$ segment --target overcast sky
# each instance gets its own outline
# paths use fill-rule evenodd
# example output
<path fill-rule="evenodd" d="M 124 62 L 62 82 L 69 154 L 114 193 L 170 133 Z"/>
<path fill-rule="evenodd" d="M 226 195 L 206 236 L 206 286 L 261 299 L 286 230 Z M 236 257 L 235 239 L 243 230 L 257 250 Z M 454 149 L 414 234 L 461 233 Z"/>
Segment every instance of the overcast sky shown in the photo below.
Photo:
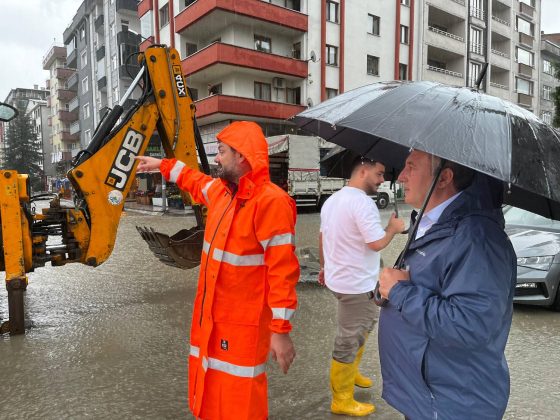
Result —
<path fill-rule="evenodd" d="M 42 70 L 42 59 L 56 40 L 56 44 L 63 45 L 62 35 L 64 30 L 70 23 L 82 0 L 0 0 L 0 55 L 2 64 L 0 66 L 0 100 L 4 100 L 12 88 L 20 87 L 31 88 L 36 84 L 40 86 L 45 86 L 45 82 L 48 77 L 48 72 Z M 560 32 L 560 0 L 542 0 L 542 29 L 547 33 L 555 33 Z"/>

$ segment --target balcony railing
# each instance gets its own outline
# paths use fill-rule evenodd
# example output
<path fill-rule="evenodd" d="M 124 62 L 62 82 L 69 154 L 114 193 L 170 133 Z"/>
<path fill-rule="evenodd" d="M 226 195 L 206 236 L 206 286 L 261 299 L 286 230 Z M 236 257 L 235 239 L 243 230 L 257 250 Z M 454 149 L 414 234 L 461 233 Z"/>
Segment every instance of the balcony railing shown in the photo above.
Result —
<path fill-rule="evenodd" d="M 69 131 L 70 135 L 73 135 L 80 132 L 80 125 L 79 121 L 74 121 L 70 126 Z"/>
<path fill-rule="evenodd" d="M 491 49 L 491 51 L 492 53 L 505 58 L 509 58 L 509 54 L 506 53 L 495 49 Z"/>
<path fill-rule="evenodd" d="M 78 73 L 75 73 L 67 80 L 66 85 L 67 89 L 73 90 L 75 91 L 77 87 L 78 83 Z"/>
<path fill-rule="evenodd" d="M 76 97 L 70 101 L 69 104 L 69 111 L 71 112 L 77 109 L 79 105 L 79 101 L 78 97 Z"/>
<path fill-rule="evenodd" d="M 490 86 L 501 89 L 508 90 L 509 90 L 509 87 L 505 85 L 500 84 L 495 82 L 490 82 Z"/>
<path fill-rule="evenodd" d="M 510 22 L 508 21 L 493 15 L 492 14 L 492 19 L 500 23 L 509 27 L 510 26 Z"/>
<path fill-rule="evenodd" d="M 460 36 L 444 31 L 432 26 L 430 26 L 427 28 L 431 31 L 444 36 L 457 40 L 461 42 L 464 42 L 464 38 Z"/>
<path fill-rule="evenodd" d="M 471 7 L 470 10 L 470 15 L 480 20 L 483 20 L 484 22 L 486 14 L 484 10 L 479 8 Z"/>
<path fill-rule="evenodd" d="M 439 68 L 434 66 L 428 65 L 427 68 L 428 70 L 441 73 L 447 75 L 455 77 L 461 78 L 463 77 L 462 73 L 456 72 L 450 70 Z"/>
<path fill-rule="evenodd" d="M 533 48 L 534 39 L 533 36 L 520 32 L 519 35 L 519 42 L 524 45 L 528 46 L 531 48 Z"/>
<path fill-rule="evenodd" d="M 470 51 L 477 54 L 482 55 L 484 54 L 484 44 L 471 43 L 470 47 Z"/>
<path fill-rule="evenodd" d="M 532 105 L 532 97 L 533 96 L 522 93 L 518 93 L 518 102 L 519 104 L 527 107 L 531 107 Z"/>
<path fill-rule="evenodd" d="M 533 70 L 532 66 L 526 64 L 520 63 L 519 64 L 518 72 L 523 75 L 525 76 L 532 77 L 533 75 Z"/>
<path fill-rule="evenodd" d="M 525 15 L 531 18 L 533 18 L 534 14 L 534 8 L 526 3 L 520 2 L 520 12 Z"/>

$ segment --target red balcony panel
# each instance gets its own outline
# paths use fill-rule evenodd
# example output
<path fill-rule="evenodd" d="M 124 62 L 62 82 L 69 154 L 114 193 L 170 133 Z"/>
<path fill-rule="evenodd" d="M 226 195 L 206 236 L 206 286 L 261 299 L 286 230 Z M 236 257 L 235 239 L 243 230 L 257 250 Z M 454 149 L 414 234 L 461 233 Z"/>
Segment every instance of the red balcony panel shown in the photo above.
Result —
<path fill-rule="evenodd" d="M 175 17 L 175 29 L 178 34 L 191 25 L 218 8 L 235 14 L 241 15 L 294 29 L 303 32 L 307 32 L 308 28 L 308 16 L 296 11 L 259 0 L 207 0 L 205 1 L 197 1 L 186 8 Z"/>
<path fill-rule="evenodd" d="M 71 111 L 60 110 L 62 111 L 58 111 L 58 117 L 61 121 L 66 122 L 73 122 L 78 120 L 78 113 L 77 111 L 69 112 Z"/>
<path fill-rule="evenodd" d="M 71 76 L 76 73 L 76 70 L 74 69 L 66 68 L 58 67 L 60 68 L 56 68 L 56 77 L 60 79 L 66 80 L 67 79 Z"/>
<path fill-rule="evenodd" d="M 182 60 L 182 69 L 184 74 L 191 75 L 199 71 L 218 63 L 278 73 L 303 78 L 307 77 L 308 71 L 308 63 L 304 61 L 236 46 L 220 43 L 215 43 Z"/>
<path fill-rule="evenodd" d="M 57 97 L 60 101 L 67 102 L 76 97 L 76 92 L 71 90 L 63 89 L 58 89 L 57 92 Z"/>
<path fill-rule="evenodd" d="M 154 37 L 152 36 L 150 36 L 139 45 L 139 50 L 142 52 L 146 50 L 149 46 L 154 44 Z"/>
<path fill-rule="evenodd" d="M 137 14 L 138 18 L 142 17 L 145 14 L 152 9 L 153 9 L 153 0 L 142 0 L 138 5 Z"/>
<path fill-rule="evenodd" d="M 254 117 L 284 120 L 304 110 L 305 106 L 275 102 L 225 95 L 213 95 L 195 102 L 196 106 L 196 115 L 198 119 L 206 117 L 217 113 L 248 116 Z"/>
<path fill-rule="evenodd" d="M 63 141 L 73 141 L 71 142 L 79 141 L 80 137 L 80 136 L 79 132 L 75 134 L 70 134 L 70 132 L 68 131 L 61 131 L 60 133 L 62 142 Z"/>

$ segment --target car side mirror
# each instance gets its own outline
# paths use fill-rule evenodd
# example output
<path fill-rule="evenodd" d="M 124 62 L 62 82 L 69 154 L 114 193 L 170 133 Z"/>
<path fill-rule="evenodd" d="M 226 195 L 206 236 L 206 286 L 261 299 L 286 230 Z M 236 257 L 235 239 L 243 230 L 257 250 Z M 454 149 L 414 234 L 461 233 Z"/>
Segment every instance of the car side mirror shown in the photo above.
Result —
<path fill-rule="evenodd" d="M 0 121 L 7 122 L 8 122 L 15 118 L 18 114 L 18 113 L 17 109 L 9 105 L 4 103 L 0 103 Z"/>

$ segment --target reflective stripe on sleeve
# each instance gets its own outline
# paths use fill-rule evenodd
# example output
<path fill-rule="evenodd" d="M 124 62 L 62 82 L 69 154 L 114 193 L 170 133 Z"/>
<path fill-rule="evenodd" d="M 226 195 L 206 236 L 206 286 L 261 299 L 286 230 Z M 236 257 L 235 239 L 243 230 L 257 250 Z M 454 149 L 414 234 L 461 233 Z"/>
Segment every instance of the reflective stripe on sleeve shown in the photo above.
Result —
<path fill-rule="evenodd" d="M 217 180 L 213 179 L 206 184 L 202 190 L 202 193 L 207 203 L 210 203 L 208 195 L 208 191 L 211 186 L 211 185 Z"/>
<path fill-rule="evenodd" d="M 170 172 L 169 181 L 174 182 L 176 182 L 180 173 L 181 173 L 182 169 L 186 166 L 185 163 L 181 162 L 182 161 L 177 161 Z"/>
<path fill-rule="evenodd" d="M 211 369 L 230 374 L 234 376 L 249 378 L 255 377 L 265 372 L 265 364 L 262 364 L 254 366 L 245 366 L 237 365 L 214 358 L 202 357 L 202 366 L 205 371 Z M 191 345 L 190 350 L 190 355 L 199 358 L 199 348 Z"/>
<path fill-rule="evenodd" d="M 290 320 L 294 313 L 295 313 L 295 309 L 283 308 L 271 308 L 273 316 L 273 319 Z"/>
<path fill-rule="evenodd" d="M 264 265 L 264 254 L 239 255 L 216 248 L 215 247 L 213 254 L 213 259 L 217 261 L 224 262 L 236 266 L 260 266 Z"/>
<path fill-rule="evenodd" d="M 271 246 L 288 245 L 288 244 L 295 245 L 295 236 L 290 233 L 284 233 L 286 234 L 281 234 L 273 236 L 260 242 L 264 250 Z"/>
<path fill-rule="evenodd" d="M 210 247 L 210 243 L 205 240 L 203 243 L 203 252 L 206 252 L 204 253 L 209 254 Z"/>

